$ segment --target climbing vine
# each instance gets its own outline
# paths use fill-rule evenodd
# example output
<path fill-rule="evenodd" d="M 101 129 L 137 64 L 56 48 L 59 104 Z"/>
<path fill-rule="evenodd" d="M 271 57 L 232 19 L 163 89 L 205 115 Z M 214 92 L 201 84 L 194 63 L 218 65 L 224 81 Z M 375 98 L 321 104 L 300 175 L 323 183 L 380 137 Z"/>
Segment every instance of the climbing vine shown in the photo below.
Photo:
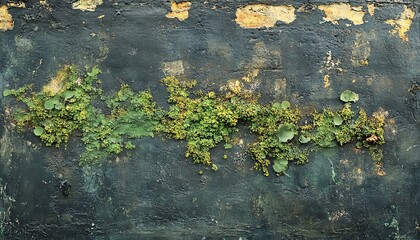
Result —
<path fill-rule="evenodd" d="M 256 140 L 248 146 L 248 152 L 255 163 L 254 167 L 268 176 L 270 172 L 269 167 L 278 175 L 286 172 L 289 162 L 307 163 L 309 150 L 341 146 L 355 141 L 355 147 L 368 149 L 373 160 L 379 162 L 383 155 L 380 147 L 384 142 L 384 115 L 374 114 L 370 118 L 362 108 L 355 113 L 353 104 L 358 101 L 359 95 L 347 89 L 339 96 L 344 105 L 338 110 L 326 109 L 306 115 L 301 114 L 298 108 L 294 107 L 287 101 L 260 104 L 259 95 L 233 84 L 224 92 L 217 94 L 212 91 L 205 93 L 199 91 L 193 94 L 191 90 L 196 85 L 195 81 L 186 80 L 182 81 L 174 77 L 166 77 L 161 81 L 167 88 L 169 108 L 164 110 L 156 105 L 149 90 L 134 93 L 128 85 L 123 84 L 117 92 L 108 96 L 102 92 L 98 78 L 99 69 L 95 67 L 84 75 L 80 75 L 73 66 L 65 66 L 40 92 L 32 92 L 32 84 L 13 90 L 5 90 L 3 96 L 13 96 L 25 105 L 14 110 L 14 120 L 19 131 L 29 128 L 48 146 L 60 147 L 61 143 L 66 143 L 73 132 L 79 132 L 86 149 L 80 158 L 80 164 L 98 164 L 109 155 L 121 153 L 125 149 L 132 149 L 136 146 L 129 140 L 142 137 L 154 137 L 155 132 L 176 140 L 186 140 L 186 156 L 195 162 L 210 166 L 215 171 L 219 168 L 212 160 L 210 150 L 223 143 L 226 150 L 233 147 L 232 135 L 237 132 L 240 125 L 245 125 L 252 135 L 256 135 Z"/>

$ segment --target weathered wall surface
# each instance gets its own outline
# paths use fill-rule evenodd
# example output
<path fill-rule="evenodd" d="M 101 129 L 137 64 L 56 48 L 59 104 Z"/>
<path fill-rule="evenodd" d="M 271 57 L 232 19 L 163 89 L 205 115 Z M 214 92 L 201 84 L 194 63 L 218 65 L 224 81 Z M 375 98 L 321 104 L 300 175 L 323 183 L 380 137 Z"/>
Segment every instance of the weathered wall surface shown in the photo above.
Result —
<path fill-rule="evenodd" d="M 79 168 L 78 160 L 82 145 L 76 136 L 63 149 L 47 148 L 31 133 L 18 134 L 10 121 L 10 99 L 1 99 L 0 155 L 0 235 L 5 239 L 298 239 L 418 239 L 420 226 L 419 120 L 420 40 L 419 1 L 409 0 L 342 1 L 338 0 L 312 1 L 290 0 L 278 1 L 193 1 L 189 2 L 110 0 L 63 1 L 43 0 L 8 3 L 4 0 L 0 9 L 0 90 L 18 87 L 31 82 L 39 90 L 63 64 L 75 64 L 81 68 L 97 65 L 103 70 L 101 77 L 108 92 L 115 91 L 123 81 L 136 90 L 151 89 L 159 104 L 165 105 L 166 92 L 159 80 L 166 75 L 179 75 L 197 79 L 201 89 L 217 90 L 229 80 L 247 78 L 253 80 L 255 91 L 263 92 L 263 100 L 287 100 L 303 108 L 339 107 L 338 94 L 348 88 L 360 94 L 359 104 L 372 113 L 382 107 L 387 113 L 385 155 L 382 168 L 377 167 L 364 152 L 355 152 L 352 146 L 336 149 L 323 150 L 313 154 L 309 164 L 291 167 L 286 177 L 266 177 L 251 168 L 253 164 L 240 145 L 229 151 L 218 149 L 212 154 L 219 163 L 219 172 L 205 171 L 201 176 L 197 172 L 206 168 L 184 159 L 184 144 L 158 138 L 137 140 L 137 150 L 125 153 L 99 168 Z M 230 155 L 228 160 L 221 160 L 224 154 Z"/>

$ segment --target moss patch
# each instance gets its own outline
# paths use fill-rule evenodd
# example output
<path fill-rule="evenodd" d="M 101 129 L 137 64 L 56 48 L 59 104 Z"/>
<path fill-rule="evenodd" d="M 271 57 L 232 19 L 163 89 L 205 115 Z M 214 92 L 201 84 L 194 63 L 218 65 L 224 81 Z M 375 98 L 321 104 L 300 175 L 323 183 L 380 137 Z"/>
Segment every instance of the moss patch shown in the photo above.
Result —
<path fill-rule="evenodd" d="M 98 164 L 109 155 L 120 154 L 123 150 L 136 148 L 130 139 L 145 137 L 151 137 L 160 132 L 173 139 L 186 141 L 186 158 L 192 158 L 193 162 L 206 165 L 214 171 L 218 171 L 218 167 L 212 160 L 210 151 L 223 141 L 225 149 L 231 149 L 233 145 L 231 138 L 238 130 L 239 124 L 247 126 L 251 134 L 256 135 L 256 141 L 248 146 L 248 152 L 254 161 L 255 168 L 262 171 L 267 177 L 272 172 L 282 175 L 288 169 L 289 160 L 301 165 L 308 161 L 308 152 L 318 148 L 340 146 L 352 142 L 356 142 L 356 147 L 368 149 L 374 161 L 381 161 L 383 154 L 380 147 L 384 142 L 384 116 L 377 114 L 371 117 L 362 109 L 355 113 L 350 102 L 355 102 L 356 93 L 345 91 L 341 96 L 349 94 L 353 96 L 338 110 L 326 109 L 304 116 L 287 101 L 260 104 L 258 95 L 246 90 L 245 83 L 240 83 L 241 88 L 232 88 L 219 95 L 213 92 L 204 93 L 198 90 L 195 95 L 190 92 L 196 86 L 196 81 L 182 81 L 173 77 L 164 78 L 162 82 L 167 88 L 169 108 L 165 111 L 157 107 L 149 91 L 134 92 L 124 83 L 117 92 L 109 96 L 103 94 L 97 76 L 101 70 L 94 68 L 84 76 L 80 75 L 72 66 L 67 66 L 58 72 L 57 76 L 39 92 L 32 92 L 30 85 L 14 90 L 4 90 L 4 96 L 12 95 L 19 101 L 24 103 L 27 107 L 15 109 L 14 114 L 18 129 L 32 128 L 34 133 L 48 146 L 54 145 L 58 147 L 68 141 L 69 136 L 75 131 L 81 132 L 85 150 L 81 157 L 81 164 Z M 103 108 L 95 107 L 99 101 L 104 101 Z"/>

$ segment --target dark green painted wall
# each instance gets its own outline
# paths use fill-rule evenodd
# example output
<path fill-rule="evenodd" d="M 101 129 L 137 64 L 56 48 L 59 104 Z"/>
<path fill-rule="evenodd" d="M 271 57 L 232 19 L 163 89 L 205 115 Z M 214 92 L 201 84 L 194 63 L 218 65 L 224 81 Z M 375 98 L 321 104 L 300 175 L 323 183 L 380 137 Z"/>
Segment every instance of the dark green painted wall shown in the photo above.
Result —
<path fill-rule="evenodd" d="M 259 73 L 253 80 L 256 92 L 262 92 L 264 101 L 286 99 L 303 108 L 340 107 L 338 96 L 345 88 L 360 93 L 359 105 L 371 113 L 381 108 L 388 112 L 383 169 L 386 175 L 378 174 L 376 166 L 366 152 L 355 153 L 352 146 L 320 151 L 312 155 L 310 163 L 289 168 L 287 177 L 266 177 L 251 168 L 253 163 L 240 146 L 228 151 L 218 148 L 212 153 L 216 162 L 220 162 L 218 172 L 205 171 L 201 177 L 197 172 L 206 168 L 184 158 L 184 143 L 166 140 L 145 138 L 136 141 L 137 150 L 119 155 L 119 164 L 113 161 L 98 168 L 79 168 L 78 159 L 83 147 L 76 135 L 63 149 L 47 148 L 30 132 L 18 134 L 13 126 L 10 117 L 13 100 L 1 98 L 0 153 L 0 226 L 2 239 L 285 239 L 417 239 L 419 235 L 420 211 L 419 127 L 420 111 L 418 87 L 420 79 L 420 38 L 419 3 L 415 1 L 349 1 L 355 6 L 363 6 L 364 24 L 355 26 L 350 20 L 340 20 L 338 25 L 323 21 L 324 14 L 316 7 L 321 4 L 347 1 L 305 1 L 259 1 L 268 4 L 293 4 L 296 9 L 304 5 L 305 12 L 297 12 L 295 21 L 287 25 L 279 21 L 274 28 L 243 29 L 235 21 L 236 8 L 247 5 L 251 1 L 193 1 L 187 20 L 169 19 L 164 16 L 170 11 L 170 1 L 106 1 L 93 12 L 73 10 L 70 1 L 48 1 L 49 6 L 41 6 L 37 0 L 27 4 L 27 8 L 9 8 L 15 23 L 14 30 L 0 32 L 0 89 L 19 87 L 32 82 L 38 90 L 65 64 L 74 64 L 82 68 L 97 65 L 103 70 L 102 78 L 106 91 L 112 92 L 118 89 L 121 83 L 126 83 L 136 90 L 150 89 L 160 105 L 164 105 L 167 97 L 164 86 L 158 81 L 165 76 L 165 62 L 182 61 L 184 77 L 198 79 L 199 87 L 205 90 L 217 90 L 231 79 L 240 79 L 255 69 Z M 407 35 L 408 42 L 390 33 L 393 28 L 386 20 L 399 18 L 406 6 L 416 12 Z M 351 59 L 367 59 L 369 65 L 355 66 Z M 367 13 L 367 4 L 376 4 L 374 16 Z M 329 87 L 325 88 L 324 75 L 329 75 Z M 224 154 L 229 155 L 229 160 L 221 160 Z M 328 62 L 329 51 L 332 59 Z"/>

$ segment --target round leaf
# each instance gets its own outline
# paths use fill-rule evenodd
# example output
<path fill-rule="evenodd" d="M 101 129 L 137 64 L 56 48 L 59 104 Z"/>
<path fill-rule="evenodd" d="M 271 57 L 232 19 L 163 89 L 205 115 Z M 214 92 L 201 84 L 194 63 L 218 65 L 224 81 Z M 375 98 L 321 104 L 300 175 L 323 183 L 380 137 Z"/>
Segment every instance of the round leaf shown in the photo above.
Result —
<path fill-rule="evenodd" d="M 44 130 L 42 127 L 37 127 L 39 126 L 35 127 L 34 131 L 33 131 L 36 136 L 41 136 L 43 134 Z"/>
<path fill-rule="evenodd" d="M 279 128 L 279 130 L 277 135 L 280 142 L 286 142 L 290 140 L 294 137 L 295 133 L 295 128 L 293 125 L 289 124 L 281 124 Z"/>
<path fill-rule="evenodd" d="M 346 90 L 342 92 L 340 96 L 340 100 L 344 102 L 357 102 L 359 99 L 359 95 L 356 93 L 349 90 Z"/>
<path fill-rule="evenodd" d="M 311 139 L 312 138 L 302 135 L 299 137 L 299 142 L 303 144 L 308 143 Z"/>
<path fill-rule="evenodd" d="M 286 171 L 288 167 L 288 160 L 278 159 L 277 158 L 274 162 L 273 169 L 276 173 L 282 173 Z"/>
<path fill-rule="evenodd" d="M 290 107 L 290 102 L 288 101 L 284 101 L 281 103 L 281 107 L 284 109 L 286 109 Z"/>
<path fill-rule="evenodd" d="M 64 105 L 61 103 L 55 103 L 55 109 L 59 110 L 63 108 Z"/>
<path fill-rule="evenodd" d="M 50 110 L 54 108 L 55 102 L 54 100 L 51 99 L 47 100 L 44 104 L 44 108 L 48 110 Z"/>
<path fill-rule="evenodd" d="M 65 100 L 67 100 L 73 97 L 74 95 L 74 91 L 65 91 L 63 94 Z"/>
<path fill-rule="evenodd" d="M 342 124 L 343 122 L 343 118 L 340 116 L 335 116 L 333 119 L 333 121 L 334 125 L 338 126 Z"/>
<path fill-rule="evenodd" d="M 277 109 L 281 109 L 282 107 L 282 105 L 280 103 L 276 102 L 277 103 L 273 103 L 272 107 Z"/>

